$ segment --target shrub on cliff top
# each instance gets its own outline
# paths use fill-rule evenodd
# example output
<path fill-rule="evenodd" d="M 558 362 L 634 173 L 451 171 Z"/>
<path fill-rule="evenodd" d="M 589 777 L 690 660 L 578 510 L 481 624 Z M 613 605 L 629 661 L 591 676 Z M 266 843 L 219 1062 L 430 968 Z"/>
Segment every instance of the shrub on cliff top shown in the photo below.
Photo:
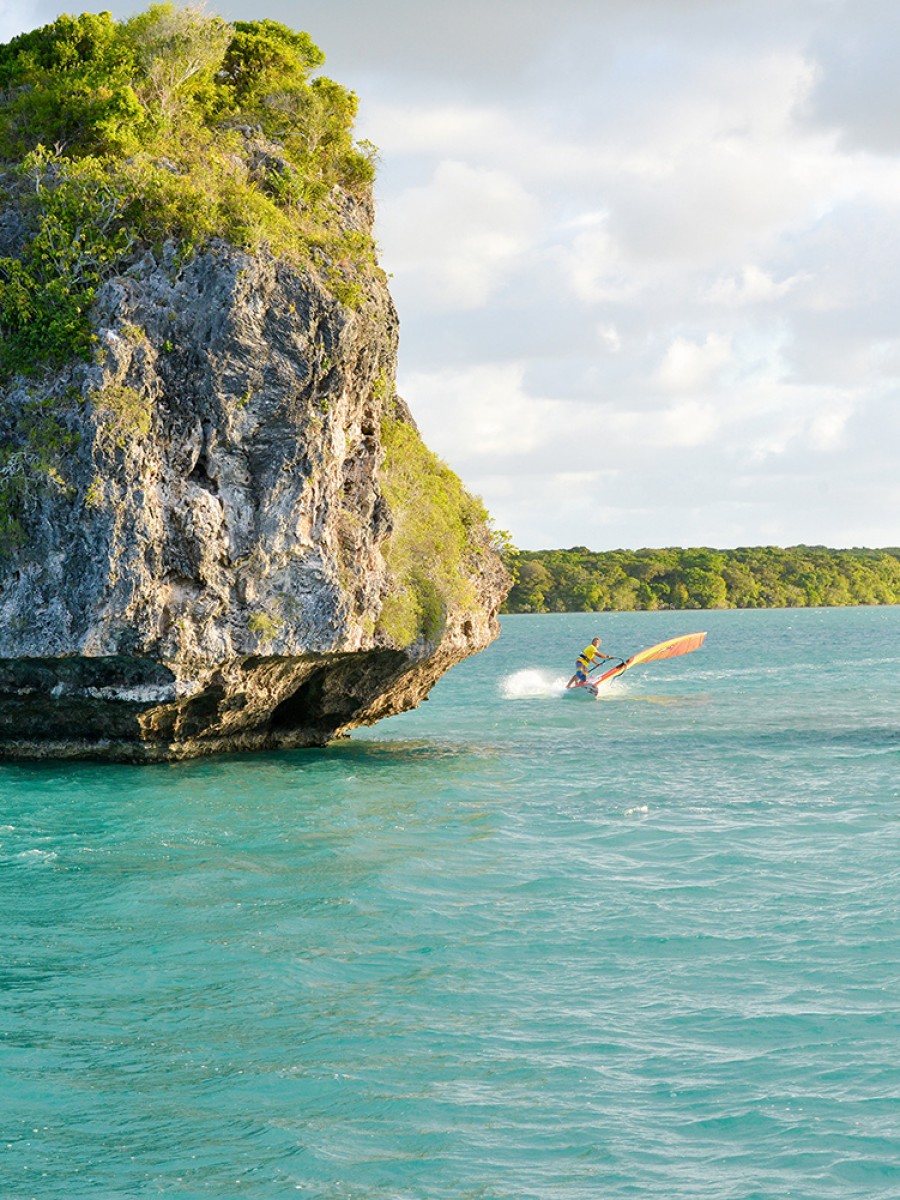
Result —
<path fill-rule="evenodd" d="M 73 355 L 87 356 L 91 349 L 88 313 L 97 288 L 109 270 L 129 252 L 134 242 L 123 221 L 123 201 L 118 189 L 95 159 L 86 159 L 61 166 L 39 149 L 26 156 L 20 174 L 27 183 L 32 219 L 32 234 L 18 257 L 0 258 L 0 366 L 10 369 L 23 368 L 40 361 L 60 362 Z"/>
<path fill-rule="evenodd" d="M 63 16 L 0 47 L 0 158 L 16 161 L 38 145 L 57 146 L 68 158 L 97 155 L 108 159 L 161 148 L 160 135 L 184 136 L 204 128 L 218 133 L 227 125 L 253 127 L 282 144 L 285 155 L 310 179 L 346 187 L 365 186 L 372 181 L 371 155 L 354 145 L 351 132 L 357 109 L 356 95 L 326 77 L 310 78 L 310 72 L 323 64 L 324 56 L 308 35 L 270 20 L 229 23 L 194 8 L 162 4 L 119 24 L 107 13 Z"/>
<path fill-rule="evenodd" d="M 327 78 L 310 76 L 325 58 L 309 37 L 270 20 L 229 23 L 195 9 L 163 4 L 118 24 L 108 13 L 66 16 L 0 46 L 0 159 L 6 160 L 6 188 L 26 214 L 26 238 L 20 254 L 0 260 L 0 366 L 16 371 L 90 351 L 88 314 L 97 286 L 123 263 L 136 241 L 156 245 L 169 236 L 180 240 L 183 256 L 216 235 L 253 251 L 266 244 L 277 255 L 300 264 L 317 265 L 338 297 L 351 297 L 354 272 L 368 269 L 374 259 L 371 241 L 343 227 L 338 189 L 360 196 L 369 188 L 374 174 L 372 147 L 353 143 L 356 95 Z"/>

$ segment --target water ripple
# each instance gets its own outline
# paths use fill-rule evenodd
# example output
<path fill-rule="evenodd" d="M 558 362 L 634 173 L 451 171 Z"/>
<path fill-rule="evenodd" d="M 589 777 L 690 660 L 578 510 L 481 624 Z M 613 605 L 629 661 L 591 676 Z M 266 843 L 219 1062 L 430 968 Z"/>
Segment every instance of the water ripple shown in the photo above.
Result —
<path fill-rule="evenodd" d="M 39 765 L 0 767 L 0 893 L 6 938 L 0 981 L 3 1067 L 11 1085 L 1 1093 L 3 1197 L 72 1200 L 156 1195 L 271 1200 L 289 1194 L 348 1200 L 894 1200 L 899 1192 L 896 1044 L 900 987 L 900 813 L 895 765 L 900 684 L 887 644 L 900 632 L 900 610 L 853 610 L 822 613 L 710 613 L 704 651 L 635 676 L 602 704 L 570 704 L 547 692 L 597 617 L 513 618 L 493 650 L 453 671 L 423 708 L 322 751 L 250 756 L 145 769 Z M 648 644 L 694 620 L 681 613 L 610 615 L 622 644 Z M 867 670 L 843 675 L 823 648 L 849 641 Z M 758 662 L 760 639 L 779 646 L 779 663 Z"/>

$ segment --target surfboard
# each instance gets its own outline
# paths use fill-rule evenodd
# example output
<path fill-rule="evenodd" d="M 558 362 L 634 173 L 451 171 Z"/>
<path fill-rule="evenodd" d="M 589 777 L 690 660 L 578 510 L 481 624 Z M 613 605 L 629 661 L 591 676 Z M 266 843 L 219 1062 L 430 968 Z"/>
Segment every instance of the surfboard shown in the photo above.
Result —
<path fill-rule="evenodd" d="M 588 682 L 583 684 L 576 684 L 569 688 L 565 688 L 564 696 L 572 699 L 572 697 L 584 700 L 598 700 L 598 690 L 594 683 Z"/>

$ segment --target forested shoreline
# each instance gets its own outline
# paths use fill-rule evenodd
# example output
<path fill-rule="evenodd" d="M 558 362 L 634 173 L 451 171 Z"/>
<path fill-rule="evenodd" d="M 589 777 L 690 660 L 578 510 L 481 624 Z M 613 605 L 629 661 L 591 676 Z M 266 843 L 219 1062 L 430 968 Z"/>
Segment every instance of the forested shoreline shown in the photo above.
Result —
<path fill-rule="evenodd" d="M 836 549 L 802 545 L 785 548 L 762 546 L 722 550 L 703 547 L 599 551 L 578 547 L 563 550 L 513 551 L 506 558 L 515 581 L 502 611 L 506 613 L 528 613 L 678 609 L 762 608 L 900 604 L 900 549 Z"/>

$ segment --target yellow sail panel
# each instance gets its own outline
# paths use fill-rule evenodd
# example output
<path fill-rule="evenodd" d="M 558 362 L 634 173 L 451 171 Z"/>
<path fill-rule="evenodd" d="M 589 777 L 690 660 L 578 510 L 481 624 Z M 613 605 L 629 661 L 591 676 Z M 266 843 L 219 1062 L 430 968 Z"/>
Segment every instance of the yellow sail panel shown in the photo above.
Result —
<path fill-rule="evenodd" d="M 663 642 L 637 653 L 627 660 L 626 666 L 631 666 L 690 653 L 701 646 L 706 636 L 706 632 L 683 635 Z"/>
<path fill-rule="evenodd" d="M 655 645 L 645 650 L 638 652 L 623 663 L 606 671 L 594 682 L 599 683 L 616 678 L 632 666 L 689 653 L 699 648 L 706 637 L 706 631 L 676 637 Z"/>

